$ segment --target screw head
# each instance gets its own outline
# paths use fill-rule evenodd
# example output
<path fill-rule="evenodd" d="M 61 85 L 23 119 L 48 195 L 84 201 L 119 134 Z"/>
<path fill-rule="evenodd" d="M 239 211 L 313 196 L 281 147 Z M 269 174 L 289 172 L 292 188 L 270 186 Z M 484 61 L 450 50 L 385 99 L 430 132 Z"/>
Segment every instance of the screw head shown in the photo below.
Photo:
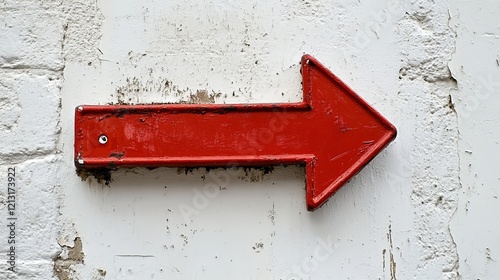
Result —
<path fill-rule="evenodd" d="M 100 135 L 98 140 L 100 144 L 104 145 L 105 144 L 108 142 L 108 137 L 106 135 L 102 134 L 103 135 Z"/>

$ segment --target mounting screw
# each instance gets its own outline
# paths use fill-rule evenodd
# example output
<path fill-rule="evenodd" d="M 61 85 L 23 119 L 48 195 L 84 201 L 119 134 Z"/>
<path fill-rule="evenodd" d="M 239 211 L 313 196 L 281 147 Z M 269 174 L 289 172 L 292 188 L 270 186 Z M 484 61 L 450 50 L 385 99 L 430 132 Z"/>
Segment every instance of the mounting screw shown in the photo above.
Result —
<path fill-rule="evenodd" d="M 84 160 L 80 158 L 78 160 L 78 164 L 83 165 L 84 164 Z"/>
<path fill-rule="evenodd" d="M 79 106 L 78 109 L 79 112 L 83 111 L 83 107 L 81 106 Z"/>
<path fill-rule="evenodd" d="M 104 145 L 105 144 L 108 142 L 108 137 L 105 135 L 103 134 L 99 136 L 99 143 Z"/>

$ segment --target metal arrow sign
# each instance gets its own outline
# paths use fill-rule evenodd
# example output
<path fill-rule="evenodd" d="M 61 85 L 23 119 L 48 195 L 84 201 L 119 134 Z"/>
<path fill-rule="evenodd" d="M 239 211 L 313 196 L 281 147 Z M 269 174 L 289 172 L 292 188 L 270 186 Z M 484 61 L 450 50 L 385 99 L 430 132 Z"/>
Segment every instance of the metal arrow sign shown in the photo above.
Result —
<path fill-rule="evenodd" d="M 308 211 L 317 209 L 396 137 L 396 128 L 325 67 L 310 55 L 303 55 L 301 65 L 303 92 L 303 101 L 296 103 L 262 104 L 185 104 L 78 106 L 75 113 L 75 163 L 78 168 L 151 167 L 167 166 L 175 167 L 220 166 L 263 166 L 287 164 L 304 164 L 306 168 L 306 200 Z"/>

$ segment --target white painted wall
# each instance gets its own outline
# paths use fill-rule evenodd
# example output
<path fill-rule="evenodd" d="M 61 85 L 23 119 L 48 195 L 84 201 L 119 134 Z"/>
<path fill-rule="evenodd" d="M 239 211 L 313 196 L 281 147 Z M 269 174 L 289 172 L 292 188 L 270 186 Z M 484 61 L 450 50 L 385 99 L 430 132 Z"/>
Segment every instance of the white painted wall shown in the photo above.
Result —
<path fill-rule="evenodd" d="M 8 0 L 0 2 L 0 165 L 2 186 L 0 190 L 0 256 L 0 279 L 420 279 L 494 279 L 500 274 L 499 253 L 500 214 L 497 163 L 500 156 L 499 102 L 499 2 L 411 0 L 403 4 L 391 0 L 322 2 L 293 0 L 244 2 L 229 0 L 197 1 L 99 1 L 81 0 L 59 1 Z M 81 104 L 133 103 L 199 101 L 222 103 L 289 102 L 301 99 L 299 60 L 304 52 L 314 55 L 398 127 L 398 138 L 323 207 L 314 213 L 305 211 L 304 170 L 299 166 L 277 167 L 269 174 L 250 169 L 182 170 L 161 168 L 120 170 L 112 174 L 113 182 L 107 187 L 90 178 L 83 182 L 76 174 L 73 163 L 73 109 Z M 7 168 L 16 167 L 16 273 L 8 272 Z M 197 95 L 198 90 L 207 90 L 208 96 Z M 176 87 L 167 89 L 163 86 L 167 81 Z"/>
<path fill-rule="evenodd" d="M 500 100 L 500 23 L 498 16 L 500 5 L 497 1 L 485 1 L 484 5 L 478 5 L 468 1 L 461 1 L 450 6 L 451 25 L 457 33 L 456 51 L 450 64 L 450 68 L 459 85 L 459 91 L 454 94 L 458 116 L 459 130 L 460 181 L 459 204 L 451 223 L 451 228 L 460 258 L 460 272 L 464 279 L 497 279 L 500 274 L 500 266 L 496 263 L 500 258 L 500 190 L 500 173 L 497 169 L 500 165 L 500 112 L 498 108 Z"/>

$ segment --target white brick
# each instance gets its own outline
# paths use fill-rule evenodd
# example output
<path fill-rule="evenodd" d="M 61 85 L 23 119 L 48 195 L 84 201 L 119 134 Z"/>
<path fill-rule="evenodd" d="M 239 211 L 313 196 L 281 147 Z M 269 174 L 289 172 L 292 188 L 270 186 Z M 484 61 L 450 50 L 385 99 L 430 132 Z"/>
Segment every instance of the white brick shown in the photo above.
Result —
<path fill-rule="evenodd" d="M 62 69 L 63 63 L 61 51 L 63 36 L 63 25 L 61 21 L 61 14 L 60 1 L 15 1 L 9 0 L 2 2 L 1 6 L 2 10 L 0 18 L 0 37 L 2 41 L 0 44 L 0 68 L 36 68 L 56 70 Z"/>
<path fill-rule="evenodd" d="M 0 145 L 0 160 L 4 161 L 10 159 L 5 156 L 24 156 L 49 153 L 55 150 L 58 131 L 58 124 L 60 100 L 59 96 L 60 86 L 60 76 L 56 74 L 33 75 L 25 72 L 16 71 L 0 72 L 0 139 L 2 139 L 2 145 Z"/>
<path fill-rule="evenodd" d="M 54 276 L 53 269 L 53 264 L 51 260 L 42 260 L 40 261 L 24 262 L 20 262 L 17 266 L 17 270 L 16 274 L 6 270 L 8 268 L 2 263 L 4 262 L 0 263 L 0 279 L 19 280 L 30 279 L 45 280 L 58 279 Z"/>
<path fill-rule="evenodd" d="M 6 197 L 7 199 L 7 169 L 10 167 L 15 167 L 16 173 L 15 216 L 16 233 L 15 244 L 7 244 L 7 238 L 4 238 L 4 242 L 0 242 L 0 263 L 3 263 L 10 246 L 14 245 L 16 250 L 17 259 L 17 263 L 41 261 L 51 261 L 58 254 L 61 249 L 57 242 L 57 235 L 59 231 L 57 224 L 59 215 L 60 201 L 58 194 L 60 181 L 59 176 L 59 159 L 55 156 L 49 156 L 42 159 L 29 161 L 16 165 L 2 166 L 0 170 L 2 178 L 2 186 L 0 189 L 0 218 L 4 226 L 0 227 L 0 236 L 8 237 L 10 229 L 6 225 L 13 220 L 6 220 L 10 216 L 7 210 Z"/>

